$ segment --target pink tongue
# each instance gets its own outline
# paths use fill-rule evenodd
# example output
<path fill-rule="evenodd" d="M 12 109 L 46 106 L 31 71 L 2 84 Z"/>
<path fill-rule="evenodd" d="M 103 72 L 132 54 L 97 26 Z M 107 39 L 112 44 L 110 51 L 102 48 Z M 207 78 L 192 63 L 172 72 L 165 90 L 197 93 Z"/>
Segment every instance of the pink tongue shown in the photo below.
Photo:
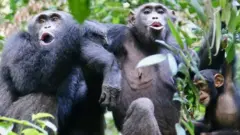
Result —
<path fill-rule="evenodd" d="M 48 33 L 44 33 L 43 35 L 42 33 L 41 40 L 43 40 L 47 37 L 45 36 L 48 36 Z"/>

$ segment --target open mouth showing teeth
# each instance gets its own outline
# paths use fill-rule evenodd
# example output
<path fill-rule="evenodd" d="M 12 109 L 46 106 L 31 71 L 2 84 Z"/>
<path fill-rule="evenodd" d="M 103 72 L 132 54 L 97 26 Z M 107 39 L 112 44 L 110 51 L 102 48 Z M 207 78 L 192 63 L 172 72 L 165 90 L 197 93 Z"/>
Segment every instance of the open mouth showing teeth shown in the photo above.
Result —
<path fill-rule="evenodd" d="M 157 30 L 161 30 L 163 27 L 161 23 L 159 22 L 154 22 L 149 26 L 152 28 Z"/>
<path fill-rule="evenodd" d="M 54 36 L 52 34 L 48 33 L 43 33 L 40 38 L 41 42 L 42 40 L 43 45 L 48 45 L 54 40 Z"/>

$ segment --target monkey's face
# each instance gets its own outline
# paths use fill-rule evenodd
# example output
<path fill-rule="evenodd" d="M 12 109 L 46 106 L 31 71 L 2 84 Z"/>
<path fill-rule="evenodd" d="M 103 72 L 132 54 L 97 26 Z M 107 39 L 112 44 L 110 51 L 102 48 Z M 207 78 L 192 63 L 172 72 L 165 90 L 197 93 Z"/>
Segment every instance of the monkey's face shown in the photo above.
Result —
<path fill-rule="evenodd" d="M 202 104 L 206 106 L 209 104 L 210 100 L 210 90 L 211 90 L 208 85 L 206 81 L 204 80 L 194 80 L 194 85 L 198 88 L 200 96 L 199 99 L 201 104 Z"/>
<path fill-rule="evenodd" d="M 29 26 L 29 32 L 38 38 L 40 45 L 45 46 L 51 45 L 55 40 L 63 37 L 63 30 L 66 29 L 66 25 L 67 19 L 71 16 L 66 13 L 59 11 L 54 12 L 52 11 L 46 11 L 37 15 L 30 21 Z"/>
<path fill-rule="evenodd" d="M 198 88 L 200 95 L 199 100 L 200 98 L 200 103 L 206 106 L 208 106 L 211 99 L 216 97 L 218 93 L 218 89 L 223 86 L 224 82 L 224 76 L 218 73 L 214 73 L 213 70 L 209 70 L 207 69 L 205 70 L 200 71 L 201 75 L 206 79 L 204 81 L 203 78 L 202 78 L 196 75 L 195 74 L 194 79 L 193 81 L 195 86 Z"/>
<path fill-rule="evenodd" d="M 167 19 L 168 17 L 171 18 L 170 12 L 173 13 L 175 12 L 173 11 L 171 11 L 163 5 L 158 3 L 148 3 L 146 4 L 145 4 L 136 9 L 130 19 L 130 23 L 135 27 L 136 27 L 139 32 L 144 33 L 145 36 L 152 37 L 155 39 L 160 38 L 161 33 L 167 28 Z"/>

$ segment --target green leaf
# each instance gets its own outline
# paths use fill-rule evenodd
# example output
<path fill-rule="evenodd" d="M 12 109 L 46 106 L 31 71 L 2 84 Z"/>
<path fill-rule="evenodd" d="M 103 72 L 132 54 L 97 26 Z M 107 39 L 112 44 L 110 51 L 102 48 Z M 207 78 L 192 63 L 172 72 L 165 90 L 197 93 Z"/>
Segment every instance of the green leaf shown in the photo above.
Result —
<path fill-rule="evenodd" d="M 229 32 L 234 33 L 236 29 L 237 22 L 240 21 L 237 19 L 240 19 L 238 16 L 237 18 L 237 13 L 235 12 L 237 12 L 235 8 L 231 8 L 231 16 L 228 27 Z"/>
<path fill-rule="evenodd" d="M 215 14 L 215 22 L 214 26 L 215 24 L 216 36 L 216 44 L 215 42 L 216 46 L 215 44 L 216 53 L 214 55 L 216 56 L 218 53 L 221 46 L 220 46 L 222 34 L 221 36 L 221 25 L 220 14 L 218 10 Z"/>
<path fill-rule="evenodd" d="M 227 26 L 228 26 L 231 16 L 231 3 L 228 3 L 226 7 L 225 5 L 225 7 L 222 11 L 222 13 L 221 20 L 225 22 Z"/>
<path fill-rule="evenodd" d="M 136 67 L 137 68 L 148 66 L 152 65 L 157 64 L 165 60 L 166 58 L 166 56 L 162 54 L 154 54 L 156 55 L 152 55 L 142 59 L 143 60 L 140 60 Z"/>
<path fill-rule="evenodd" d="M 226 4 L 226 0 L 220 0 L 220 5 L 222 9 L 224 9 L 227 3 Z"/>
<path fill-rule="evenodd" d="M 178 70 L 177 62 L 176 61 L 174 57 L 171 53 L 168 53 L 167 56 L 168 58 L 168 62 L 173 76 L 176 75 L 176 74 Z"/>
<path fill-rule="evenodd" d="M 175 126 L 175 130 L 176 128 L 177 135 L 186 135 L 186 133 L 184 129 L 183 129 L 179 123 L 176 123 Z"/>
<path fill-rule="evenodd" d="M 226 59 L 229 64 L 234 58 L 235 56 L 235 47 L 234 43 L 230 43 L 230 45 L 229 43 L 226 49 L 226 55 L 227 53 Z"/>
<path fill-rule="evenodd" d="M 39 131 L 33 128 L 28 128 L 24 130 L 20 133 L 23 133 L 25 135 L 44 135 L 42 133 L 38 132 Z"/>
<path fill-rule="evenodd" d="M 199 4 L 197 0 L 190 0 L 190 5 L 195 11 L 198 15 L 201 20 L 201 21 L 205 23 L 207 20 L 207 18 L 204 12 L 203 7 Z"/>
<path fill-rule="evenodd" d="M 37 120 L 37 124 L 38 123 L 44 128 L 46 126 L 51 129 L 52 129 L 52 132 L 53 130 L 56 134 L 57 130 L 57 127 L 51 122 L 47 120 Z"/>
<path fill-rule="evenodd" d="M 173 35 L 182 49 L 184 48 L 184 45 L 179 33 L 174 26 L 174 25 L 170 19 L 168 17 L 167 22 L 169 27 Z"/>
<path fill-rule="evenodd" d="M 90 0 L 68 0 L 69 6 L 71 13 L 78 22 L 81 23 L 90 15 Z"/>
<path fill-rule="evenodd" d="M 40 113 L 36 114 L 33 114 L 32 117 L 32 121 L 34 121 L 38 119 L 46 118 L 50 118 L 54 119 L 54 116 L 50 114 L 46 113 Z"/>

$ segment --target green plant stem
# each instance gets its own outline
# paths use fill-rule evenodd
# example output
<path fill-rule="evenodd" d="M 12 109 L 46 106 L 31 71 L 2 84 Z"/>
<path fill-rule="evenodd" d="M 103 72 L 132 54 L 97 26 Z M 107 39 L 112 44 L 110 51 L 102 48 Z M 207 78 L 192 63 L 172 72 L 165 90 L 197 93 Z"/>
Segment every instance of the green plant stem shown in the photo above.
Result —
<path fill-rule="evenodd" d="M 43 134 L 48 135 L 48 133 L 44 130 L 42 129 L 38 126 L 34 124 L 24 120 L 18 120 L 11 118 L 4 117 L 0 117 L 0 120 L 8 121 L 14 123 L 20 124 L 25 126 L 29 126 L 34 128 L 42 132 Z"/>

